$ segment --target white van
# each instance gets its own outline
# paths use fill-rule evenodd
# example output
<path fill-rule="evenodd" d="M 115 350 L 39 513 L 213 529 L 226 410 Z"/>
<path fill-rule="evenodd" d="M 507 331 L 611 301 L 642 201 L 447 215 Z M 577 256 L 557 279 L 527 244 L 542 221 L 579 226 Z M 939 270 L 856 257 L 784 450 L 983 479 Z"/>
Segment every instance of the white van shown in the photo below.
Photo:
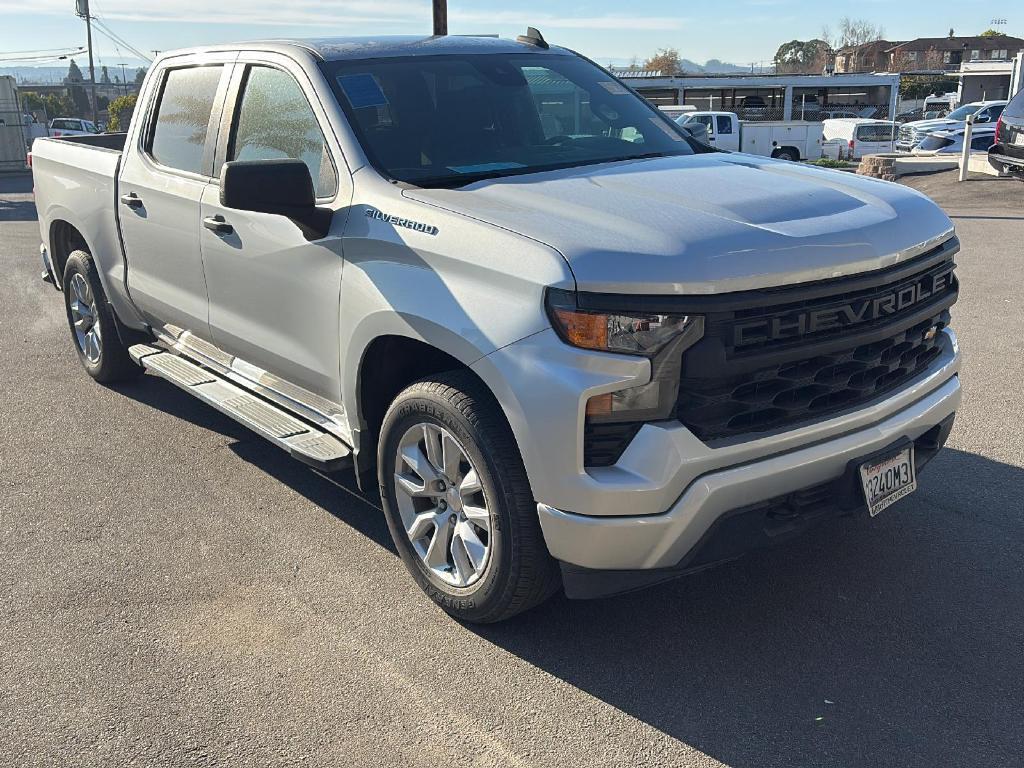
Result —
<path fill-rule="evenodd" d="M 891 152 L 895 151 L 895 143 L 898 133 L 898 127 L 895 122 L 886 120 L 841 118 L 823 120 L 823 136 L 825 141 L 840 140 L 844 145 L 841 149 L 842 155 L 848 159 L 859 159 L 866 155 Z"/>

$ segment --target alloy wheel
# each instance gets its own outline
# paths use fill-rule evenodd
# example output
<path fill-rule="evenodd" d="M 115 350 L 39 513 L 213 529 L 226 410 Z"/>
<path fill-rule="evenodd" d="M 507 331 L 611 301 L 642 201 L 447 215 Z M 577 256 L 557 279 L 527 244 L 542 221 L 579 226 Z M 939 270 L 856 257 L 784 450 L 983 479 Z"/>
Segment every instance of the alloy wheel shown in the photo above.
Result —
<path fill-rule="evenodd" d="M 80 351 L 90 364 L 98 363 L 102 350 L 102 341 L 101 332 L 95 300 L 93 293 L 84 276 L 76 271 L 70 282 L 70 300 L 69 305 L 72 324 Z"/>
<path fill-rule="evenodd" d="M 422 422 L 409 427 L 397 447 L 394 482 L 398 507 L 407 536 L 415 552 L 430 571 L 444 583 L 457 587 L 467 587 L 477 582 L 484 574 L 490 560 L 492 521 L 478 473 L 465 449 L 449 431 L 437 424 Z"/>

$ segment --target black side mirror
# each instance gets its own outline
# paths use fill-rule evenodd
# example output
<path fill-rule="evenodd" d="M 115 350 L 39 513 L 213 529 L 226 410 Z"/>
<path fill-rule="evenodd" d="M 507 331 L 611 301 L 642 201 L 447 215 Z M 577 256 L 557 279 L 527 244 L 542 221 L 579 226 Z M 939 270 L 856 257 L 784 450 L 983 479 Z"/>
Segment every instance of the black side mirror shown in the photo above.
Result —
<path fill-rule="evenodd" d="M 286 216 L 300 227 L 308 239 L 319 239 L 326 235 L 330 225 L 332 210 L 316 207 L 313 183 L 308 167 L 299 159 L 272 159 L 268 160 L 236 161 L 226 162 L 222 167 L 220 181 L 220 204 L 227 208 Z"/>

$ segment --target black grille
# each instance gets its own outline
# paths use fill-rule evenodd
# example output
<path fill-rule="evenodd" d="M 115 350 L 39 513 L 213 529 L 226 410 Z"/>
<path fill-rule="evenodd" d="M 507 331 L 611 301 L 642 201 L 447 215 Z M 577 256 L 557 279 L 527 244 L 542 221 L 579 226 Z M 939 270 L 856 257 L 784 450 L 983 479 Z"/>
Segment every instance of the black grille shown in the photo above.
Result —
<path fill-rule="evenodd" d="M 609 466 L 616 463 L 625 449 L 641 427 L 642 423 L 597 423 L 587 420 L 584 431 L 584 465 L 590 467 Z"/>
<path fill-rule="evenodd" d="M 701 439 L 706 440 L 787 427 L 803 421 L 831 414 L 869 401 L 895 389 L 922 373 L 940 354 L 939 337 L 934 330 L 948 324 L 948 313 L 943 313 L 885 339 L 836 353 L 796 360 L 759 369 L 748 374 L 724 379 L 682 379 L 676 416 Z"/>
<path fill-rule="evenodd" d="M 862 405 L 895 390 L 922 374 L 941 354 L 939 330 L 949 324 L 949 308 L 957 298 L 957 284 L 952 271 L 955 240 L 907 264 L 868 275 L 761 293 L 759 306 L 751 294 L 723 296 L 723 308 L 706 312 L 705 337 L 684 354 L 676 417 L 703 441 L 792 428 L 804 422 L 826 418 Z"/>

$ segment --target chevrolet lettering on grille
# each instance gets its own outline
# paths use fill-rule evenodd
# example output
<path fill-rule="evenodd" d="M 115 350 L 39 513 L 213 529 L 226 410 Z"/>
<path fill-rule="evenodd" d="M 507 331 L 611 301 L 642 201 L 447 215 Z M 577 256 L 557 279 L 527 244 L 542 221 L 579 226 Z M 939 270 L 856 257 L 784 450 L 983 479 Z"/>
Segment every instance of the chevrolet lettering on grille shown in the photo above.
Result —
<path fill-rule="evenodd" d="M 767 318 L 761 318 L 735 324 L 733 344 L 736 348 L 765 342 L 799 337 L 817 332 L 854 326 L 898 314 L 952 287 L 954 265 L 950 264 L 942 270 L 925 275 L 916 282 L 897 287 L 885 294 L 870 296 L 843 304 L 804 311 L 798 311 Z"/>

